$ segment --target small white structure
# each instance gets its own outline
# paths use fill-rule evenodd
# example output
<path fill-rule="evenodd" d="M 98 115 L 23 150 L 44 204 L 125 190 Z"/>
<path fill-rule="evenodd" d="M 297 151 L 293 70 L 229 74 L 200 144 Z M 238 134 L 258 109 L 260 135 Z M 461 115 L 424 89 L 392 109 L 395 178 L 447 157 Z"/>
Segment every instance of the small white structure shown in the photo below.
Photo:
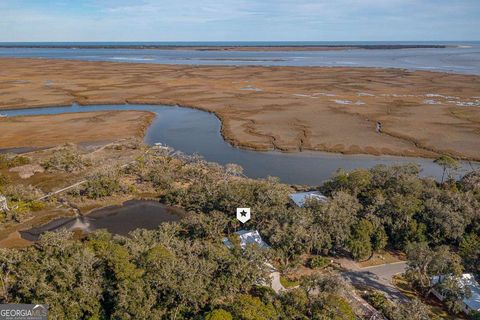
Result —
<path fill-rule="evenodd" d="M 309 192 L 305 192 L 293 193 L 289 195 L 290 198 L 296 206 L 300 207 L 304 207 L 306 202 L 311 199 L 321 202 L 327 202 L 328 198 L 319 192 L 317 191 L 307 191 Z"/>
<path fill-rule="evenodd" d="M 157 142 L 156 144 L 155 142 L 153 148 L 158 149 L 166 149 L 170 148 L 168 146 L 163 144 L 164 143 Z"/>
<path fill-rule="evenodd" d="M 3 118 L 8 116 L 4 114 L 0 114 L 0 118 Z"/>
<path fill-rule="evenodd" d="M 473 311 L 480 312 L 480 286 L 472 274 L 463 274 L 458 280 L 461 287 L 466 287 L 470 290 L 471 296 L 463 299 L 462 303 L 463 311 L 467 314 Z M 432 283 L 435 284 L 439 283 L 445 279 L 445 276 L 433 276 L 432 279 Z M 441 292 L 436 291 L 438 290 L 432 290 L 435 296 L 442 301 L 445 299 Z"/>
<path fill-rule="evenodd" d="M 268 244 L 265 243 L 257 230 L 241 230 L 234 233 L 239 236 L 240 240 L 240 245 L 242 249 L 245 249 L 247 245 L 251 244 L 255 244 L 259 246 L 261 248 L 269 248 Z M 228 238 L 224 238 L 223 243 L 229 248 L 233 248 L 233 244 L 231 242 Z"/>
<path fill-rule="evenodd" d="M 258 246 L 263 249 L 267 249 L 271 247 L 264 242 L 257 230 L 241 230 L 234 233 L 239 236 L 241 249 L 245 249 L 248 244 L 254 244 Z M 286 290 L 281 283 L 280 280 L 281 275 L 275 268 L 272 264 L 266 261 L 264 264 L 269 273 L 270 282 L 260 282 L 259 284 L 263 285 L 267 285 L 271 287 L 277 294 L 281 292 Z M 233 248 L 233 244 L 231 242 L 228 238 L 224 238 L 223 242 L 229 249 Z"/>
<path fill-rule="evenodd" d="M 154 145 L 152 147 L 153 150 L 160 151 L 170 152 L 174 149 L 166 145 L 159 142 L 156 143 L 154 143 Z"/>
<path fill-rule="evenodd" d="M 2 195 L 0 195 L 0 212 L 8 212 L 9 210 L 6 197 Z"/>

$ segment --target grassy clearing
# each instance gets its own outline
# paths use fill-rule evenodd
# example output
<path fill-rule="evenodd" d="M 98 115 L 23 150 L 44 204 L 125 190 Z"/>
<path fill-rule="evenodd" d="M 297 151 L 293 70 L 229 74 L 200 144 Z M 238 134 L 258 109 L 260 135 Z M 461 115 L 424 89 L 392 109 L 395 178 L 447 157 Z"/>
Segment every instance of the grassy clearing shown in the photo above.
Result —
<path fill-rule="evenodd" d="M 286 288 L 286 289 L 295 287 L 300 285 L 300 282 L 295 280 L 292 280 L 284 276 L 281 276 L 280 278 L 280 282 L 282 285 L 282 286 Z"/>
<path fill-rule="evenodd" d="M 362 268 L 380 265 L 385 264 L 393 263 L 403 261 L 406 259 L 404 254 L 401 254 L 396 252 L 386 251 L 381 251 L 383 252 L 374 253 L 372 257 L 370 259 L 363 261 L 357 262 L 357 263 L 361 269 Z"/>

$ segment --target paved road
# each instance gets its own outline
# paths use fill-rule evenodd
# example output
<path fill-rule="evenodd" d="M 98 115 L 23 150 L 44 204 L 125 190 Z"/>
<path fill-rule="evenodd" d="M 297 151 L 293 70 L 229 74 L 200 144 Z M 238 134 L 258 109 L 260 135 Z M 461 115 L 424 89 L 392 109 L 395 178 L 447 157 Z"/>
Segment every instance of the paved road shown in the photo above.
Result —
<path fill-rule="evenodd" d="M 386 264 L 378 266 L 363 268 L 350 269 L 341 273 L 342 275 L 353 284 L 359 286 L 364 285 L 384 293 L 389 299 L 394 300 L 406 301 L 409 299 L 393 286 L 392 281 L 392 277 L 396 274 L 405 272 L 406 266 L 406 262 L 397 262 L 399 263 Z"/>

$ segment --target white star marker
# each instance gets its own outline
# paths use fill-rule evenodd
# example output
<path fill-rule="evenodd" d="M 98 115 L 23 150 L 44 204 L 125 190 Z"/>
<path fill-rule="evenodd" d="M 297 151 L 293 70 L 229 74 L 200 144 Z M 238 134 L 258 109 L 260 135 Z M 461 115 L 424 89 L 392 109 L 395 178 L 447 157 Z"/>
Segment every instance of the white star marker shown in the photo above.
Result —
<path fill-rule="evenodd" d="M 245 223 L 251 218 L 251 213 L 250 208 L 237 208 L 236 211 L 237 218 L 240 222 Z"/>

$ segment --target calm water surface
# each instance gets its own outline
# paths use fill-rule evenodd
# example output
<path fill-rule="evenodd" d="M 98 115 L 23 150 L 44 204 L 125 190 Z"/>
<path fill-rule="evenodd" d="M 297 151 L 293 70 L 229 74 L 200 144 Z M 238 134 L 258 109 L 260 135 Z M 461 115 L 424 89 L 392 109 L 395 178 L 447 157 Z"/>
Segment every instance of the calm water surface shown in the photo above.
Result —
<path fill-rule="evenodd" d="M 12 48 L 3 47 L 0 42 L 0 57 L 40 58 L 51 59 L 64 59 L 94 61 L 109 61 L 162 64 L 211 65 L 253 65 L 276 66 L 341 66 L 364 67 L 382 67 L 403 68 L 415 70 L 422 70 L 441 71 L 470 74 L 480 74 L 480 42 L 466 42 L 444 43 L 427 42 L 418 44 L 436 44 L 453 46 L 446 48 L 375 49 L 353 49 L 337 51 L 285 51 L 273 52 L 251 51 L 202 51 L 185 48 L 181 50 L 148 49 L 110 48 L 82 48 L 80 43 L 78 47 L 66 48 L 30 48 L 26 47 Z M 312 44 L 341 45 L 388 44 L 409 44 L 394 42 L 331 42 L 325 43 L 320 42 L 316 43 L 303 43 L 305 45 Z M 272 43 L 259 43 L 251 42 L 242 45 L 272 45 Z M 215 45 L 215 43 L 190 43 L 190 45 Z M 237 43 L 216 43 L 216 45 L 240 45 Z M 273 43 L 273 45 L 293 45 L 290 43 Z M 75 46 L 74 42 L 66 45 Z M 302 42 L 293 44 L 302 45 Z M 174 45 L 179 43 L 169 43 Z"/>
<path fill-rule="evenodd" d="M 58 114 L 70 112 L 85 112 L 109 110 L 144 110 L 154 112 L 156 116 L 146 133 L 145 142 L 149 144 L 161 142 L 188 154 L 198 153 L 203 156 L 206 160 L 222 164 L 236 163 L 242 166 L 246 175 L 255 178 L 264 178 L 268 176 L 276 176 L 286 183 L 297 184 L 318 185 L 330 177 L 339 167 L 348 170 L 358 168 L 369 168 L 379 164 L 391 165 L 395 164 L 416 163 L 420 164 L 423 170 L 422 175 L 426 176 L 441 177 L 442 173 L 441 168 L 428 159 L 405 157 L 358 155 L 347 155 L 319 152 L 305 152 L 291 153 L 251 151 L 233 147 L 223 139 L 220 133 L 221 125 L 219 120 L 214 114 L 194 109 L 172 106 L 142 105 L 105 105 L 83 106 L 73 106 L 10 110 L 1 112 L 9 116 Z M 476 168 L 480 168 L 479 164 L 464 163 L 460 173 Z"/>
<path fill-rule="evenodd" d="M 181 209 L 164 205 L 156 201 L 142 200 L 132 200 L 126 202 L 120 206 L 110 206 L 95 210 L 86 216 L 74 218 L 69 217 L 56 219 L 39 227 L 35 227 L 25 231 L 20 231 L 22 238 L 31 241 L 36 241 L 42 233 L 61 229 L 74 230 L 80 230 L 86 233 L 99 229 L 106 229 L 111 233 L 123 235 L 127 235 L 129 232 L 139 228 L 150 229 L 155 228 L 162 223 L 176 221 L 180 220 L 185 214 Z"/>

